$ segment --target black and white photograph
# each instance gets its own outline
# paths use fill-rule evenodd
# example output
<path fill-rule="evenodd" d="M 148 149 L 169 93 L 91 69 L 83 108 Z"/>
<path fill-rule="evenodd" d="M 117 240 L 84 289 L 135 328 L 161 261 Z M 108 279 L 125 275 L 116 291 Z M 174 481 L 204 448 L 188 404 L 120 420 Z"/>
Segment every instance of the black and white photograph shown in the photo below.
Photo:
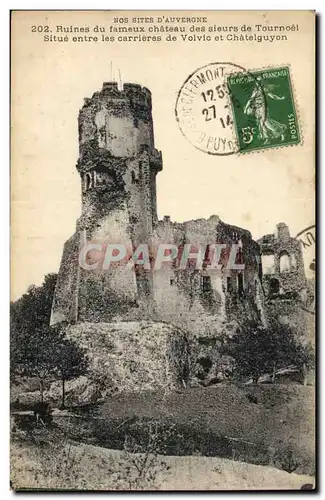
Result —
<path fill-rule="evenodd" d="M 316 256 L 315 195 L 315 11 L 22 11 L 11 12 L 11 271 L 10 332 L 10 487 L 15 491 L 264 491 L 316 490 L 315 366 L 316 362 Z"/>

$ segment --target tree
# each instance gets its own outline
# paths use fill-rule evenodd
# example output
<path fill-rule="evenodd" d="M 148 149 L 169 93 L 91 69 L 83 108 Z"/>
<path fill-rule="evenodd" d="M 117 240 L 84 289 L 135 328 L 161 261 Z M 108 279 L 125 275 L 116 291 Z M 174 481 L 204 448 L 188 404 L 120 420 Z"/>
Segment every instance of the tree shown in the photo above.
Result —
<path fill-rule="evenodd" d="M 28 340 L 25 337 L 24 342 L 16 346 L 16 356 L 15 369 L 18 374 L 33 377 L 38 377 L 40 384 L 40 389 L 41 401 L 43 404 L 44 382 L 49 376 L 56 374 L 58 353 L 62 338 L 58 331 L 48 326 L 44 326 L 35 330 Z"/>
<path fill-rule="evenodd" d="M 43 284 L 38 287 L 34 285 L 30 286 L 27 292 L 21 296 L 18 300 L 10 304 L 10 363 L 11 373 L 16 373 L 29 355 L 31 348 L 30 344 L 35 336 L 38 337 L 43 328 L 48 328 L 50 321 L 51 310 L 55 286 L 57 279 L 57 274 L 53 273 L 45 275 Z M 39 353 L 42 346 L 42 341 L 37 349 Z"/>
<path fill-rule="evenodd" d="M 59 326 L 49 327 L 54 291 L 57 279 L 57 275 L 53 273 L 45 276 L 43 284 L 38 287 L 34 285 L 30 286 L 27 292 L 11 305 L 11 341 L 10 345 L 11 355 L 11 374 L 33 376 L 39 378 L 40 386 L 41 402 L 43 402 L 44 386 L 44 381 L 51 376 L 58 377 L 62 380 L 62 404 L 64 408 L 65 390 L 65 382 L 84 373 L 87 369 L 87 360 L 84 351 L 66 337 L 66 325 L 61 323 Z"/>
<path fill-rule="evenodd" d="M 240 378 L 246 378 L 251 377 L 256 384 L 262 375 L 268 373 L 272 373 L 274 383 L 276 370 L 292 364 L 296 365 L 300 369 L 313 366 L 314 358 L 311 348 L 302 344 L 297 338 L 292 328 L 288 325 L 275 322 L 266 328 L 253 322 L 248 322 L 238 328 L 235 334 L 232 338 L 225 339 L 221 349 L 223 354 L 231 356 L 234 360 L 234 373 Z"/>
<path fill-rule="evenodd" d="M 25 375 L 38 378 L 40 382 L 40 387 L 41 401 L 43 404 L 44 384 L 45 380 L 52 376 L 56 378 L 59 377 L 62 382 L 62 408 L 64 408 L 65 398 L 65 382 L 81 375 L 87 371 L 88 365 L 88 361 L 83 350 L 66 337 L 65 327 L 61 325 L 52 327 L 48 326 L 44 326 L 34 331 L 27 341 L 16 346 L 16 354 L 15 371 L 21 375 Z"/>
<path fill-rule="evenodd" d="M 65 408 L 65 382 L 82 375 L 86 373 L 88 366 L 88 360 L 85 354 L 85 351 L 68 339 L 62 337 L 62 341 L 56 353 L 56 371 L 62 382 L 62 401 L 61 408 Z"/>
<path fill-rule="evenodd" d="M 52 273 L 45 275 L 43 284 L 40 286 L 31 285 L 26 293 L 22 295 L 19 299 L 11 304 L 11 326 L 16 329 L 23 321 L 24 325 L 24 329 L 29 328 L 33 329 L 50 323 L 50 319 L 52 304 L 57 277 L 57 273 Z"/>

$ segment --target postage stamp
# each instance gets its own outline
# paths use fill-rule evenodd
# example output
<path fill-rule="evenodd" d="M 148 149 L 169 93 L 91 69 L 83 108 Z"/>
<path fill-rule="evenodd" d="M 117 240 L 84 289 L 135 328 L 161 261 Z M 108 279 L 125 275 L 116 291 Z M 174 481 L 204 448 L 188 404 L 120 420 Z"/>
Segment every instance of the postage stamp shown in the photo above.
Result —
<path fill-rule="evenodd" d="M 188 77 L 178 93 L 175 110 L 176 119 L 183 135 L 194 147 L 208 154 L 223 156 L 238 153 L 244 153 L 256 150 L 292 145 L 301 143 L 301 136 L 294 101 L 289 66 L 250 71 L 237 64 L 226 62 L 221 63 L 212 63 L 199 68 Z"/>
<path fill-rule="evenodd" d="M 240 72 L 236 75 L 229 75 L 227 81 L 231 102 L 235 129 L 240 152 L 244 152 L 275 147 L 299 144 L 301 139 L 294 101 L 289 66 L 258 70 L 245 75 Z"/>

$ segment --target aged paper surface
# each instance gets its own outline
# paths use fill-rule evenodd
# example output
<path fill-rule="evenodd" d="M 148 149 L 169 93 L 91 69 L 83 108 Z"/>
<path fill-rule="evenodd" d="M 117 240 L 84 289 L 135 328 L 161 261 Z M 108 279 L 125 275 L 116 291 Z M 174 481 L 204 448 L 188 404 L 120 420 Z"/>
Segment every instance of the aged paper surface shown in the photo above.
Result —
<path fill-rule="evenodd" d="M 315 339 L 315 205 L 314 194 L 315 112 L 315 14 L 310 11 L 110 11 L 13 11 L 11 35 L 12 60 L 11 269 L 11 486 L 15 489 L 118 490 L 204 490 L 315 489 L 314 359 Z"/>

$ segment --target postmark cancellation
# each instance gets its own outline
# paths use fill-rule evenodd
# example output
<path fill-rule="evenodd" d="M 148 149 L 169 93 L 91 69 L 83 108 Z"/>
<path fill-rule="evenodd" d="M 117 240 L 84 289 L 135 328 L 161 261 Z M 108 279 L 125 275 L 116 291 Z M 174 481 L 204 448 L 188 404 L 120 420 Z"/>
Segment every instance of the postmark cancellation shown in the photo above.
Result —
<path fill-rule="evenodd" d="M 267 68 L 262 70 L 248 70 L 237 64 L 226 62 L 224 63 L 212 63 L 196 70 L 186 80 L 178 93 L 175 111 L 176 117 L 180 130 L 186 139 L 196 148 L 208 154 L 221 156 L 300 144 L 301 136 L 293 94 L 290 71 L 288 66 Z"/>

